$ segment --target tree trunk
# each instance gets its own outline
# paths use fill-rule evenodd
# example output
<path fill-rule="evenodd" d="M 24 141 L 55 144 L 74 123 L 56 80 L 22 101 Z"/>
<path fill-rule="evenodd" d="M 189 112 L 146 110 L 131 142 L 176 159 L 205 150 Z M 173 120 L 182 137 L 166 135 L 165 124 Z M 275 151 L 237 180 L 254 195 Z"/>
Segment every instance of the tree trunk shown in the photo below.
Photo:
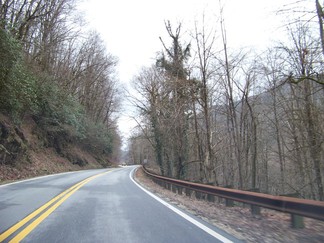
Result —
<path fill-rule="evenodd" d="M 324 56 L 324 36 L 323 25 L 323 21 L 324 15 L 322 7 L 319 2 L 319 0 L 316 0 L 316 10 L 318 18 L 319 28 L 319 30 L 321 42 L 322 52 Z"/>
<path fill-rule="evenodd" d="M 318 192 L 319 200 L 323 201 L 324 199 L 323 182 L 321 171 L 321 140 L 318 134 L 317 128 L 318 124 L 315 124 L 317 115 L 315 111 L 314 110 L 314 105 L 311 100 L 310 91 L 310 81 L 306 80 L 304 87 L 305 93 L 305 99 L 306 121 L 307 122 L 306 127 L 307 130 L 310 149 L 310 154 L 312 159 L 315 172 L 315 180 L 318 188 Z"/>

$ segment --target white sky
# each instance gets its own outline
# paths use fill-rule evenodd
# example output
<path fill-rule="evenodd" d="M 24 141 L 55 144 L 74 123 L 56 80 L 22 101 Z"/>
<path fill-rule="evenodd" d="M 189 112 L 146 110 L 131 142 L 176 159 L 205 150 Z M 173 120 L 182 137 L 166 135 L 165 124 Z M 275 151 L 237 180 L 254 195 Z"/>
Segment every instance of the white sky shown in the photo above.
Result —
<path fill-rule="evenodd" d="M 153 63 L 157 52 L 162 51 L 162 46 L 158 36 L 161 36 L 167 43 L 168 39 L 164 24 L 164 20 L 170 20 L 176 28 L 178 22 L 182 22 L 182 31 L 189 30 L 193 30 L 195 21 L 200 21 L 205 11 L 205 22 L 218 27 L 219 23 L 217 19 L 219 15 L 219 0 L 85 0 L 81 7 L 85 14 L 85 18 L 89 23 L 91 28 L 95 29 L 100 33 L 106 44 L 108 51 L 119 58 L 119 64 L 118 69 L 120 81 L 127 86 L 134 75 L 136 75 L 143 66 L 149 66 Z M 224 7 L 224 16 L 227 32 L 228 45 L 233 48 L 249 47 L 264 48 L 268 46 L 275 40 L 281 40 L 284 28 L 280 28 L 289 16 L 276 15 L 276 11 L 291 2 L 295 2 L 298 0 L 221 0 Z M 124 113 L 119 121 L 119 127 L 124 137 L 128 137 L 131 129 L 136 123 Z M 315 4 L 315 1 L 307 1 L 311 6 Z M 130 110 L 126 108 L 125 111 Z"/>

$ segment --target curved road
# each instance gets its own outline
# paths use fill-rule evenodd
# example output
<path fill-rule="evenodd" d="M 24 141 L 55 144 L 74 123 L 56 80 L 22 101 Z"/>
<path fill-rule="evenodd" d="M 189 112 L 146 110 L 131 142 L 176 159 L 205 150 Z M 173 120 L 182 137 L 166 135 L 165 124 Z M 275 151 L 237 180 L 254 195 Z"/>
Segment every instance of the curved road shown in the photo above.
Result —
<path fill-rule="evenodd" d="M 185 214 L 180 210 L 162 201 L 153 197 L 133 181 L 132 174 L 136 166 L 113 169 L 80 171 L 36 178 L 29 180 L 0 186 L 0 242 L 109 242 L 118 243 L 133 242 L 137 243 L 154 242 L 239 242 L 237 239 L 206 223 L 190 215 Z"/>

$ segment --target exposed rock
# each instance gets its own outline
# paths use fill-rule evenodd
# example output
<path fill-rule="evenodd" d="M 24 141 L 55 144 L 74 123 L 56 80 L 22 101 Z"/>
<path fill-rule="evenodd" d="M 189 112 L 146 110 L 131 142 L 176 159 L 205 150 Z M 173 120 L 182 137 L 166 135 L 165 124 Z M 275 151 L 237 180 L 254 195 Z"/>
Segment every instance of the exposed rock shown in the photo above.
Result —
<path fill-rule="evenodd" d="M 73 127 L 66 125 L 62 125 L 54 121 L 34 116 L 26 116 L 21 122 L 20 126 L 15 125 L 9 118 L 0 113 L 0 184 L 4 181 L 19 179 L 41 175 L 61 172 L 75 170 L 107 167 L 112 165 L 107 159 L 104 154 L 94 152 L 89 144 L 77 137 L 77 133 Z"/>
<path fill-rule="evenodd" d="M 1 115 L 0 118 L 0 163 L 3 164 L 10 164 L 14 165 L 17 160 L 22 158 L 26 152 L 27 148 L 26 140 L 23 134 L 19 128 L 9 122 L 5 117 Z"/>
<path fill-rule="evenodd" d="M 65 155 L 65 156 L 68 160 L 74 164 L 78 165 L 82 167 L 88 164 L 88 161 L 79 154 L 77 153 L 67 152 Z"/>

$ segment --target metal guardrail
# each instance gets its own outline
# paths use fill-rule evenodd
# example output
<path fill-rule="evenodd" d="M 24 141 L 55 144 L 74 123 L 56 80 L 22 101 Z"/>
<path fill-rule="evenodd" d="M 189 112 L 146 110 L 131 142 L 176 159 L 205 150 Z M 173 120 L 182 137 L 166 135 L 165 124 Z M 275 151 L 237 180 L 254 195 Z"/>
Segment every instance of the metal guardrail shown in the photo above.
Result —
<path fill-rule="evenodd" d="M 319 201 L 304 199 L 295 198 L 283 196 L 275 196 L 267 194 L 254 192 L 245 191 L 234 189 L 225 188 L 202 184 L 179 180 L 161 176 L 150 172 L 144 167 L 143 168 L 144 172 L 152 178 L 161 182 L 168 183 L 180 187 L 185 188 L 203 193 L 212 195 L 223 198 L 245 203 L 252 205 L 258 206 L 283 212 L 307 217 L 316 219 L 324 221 L 324 201 Z"/>

